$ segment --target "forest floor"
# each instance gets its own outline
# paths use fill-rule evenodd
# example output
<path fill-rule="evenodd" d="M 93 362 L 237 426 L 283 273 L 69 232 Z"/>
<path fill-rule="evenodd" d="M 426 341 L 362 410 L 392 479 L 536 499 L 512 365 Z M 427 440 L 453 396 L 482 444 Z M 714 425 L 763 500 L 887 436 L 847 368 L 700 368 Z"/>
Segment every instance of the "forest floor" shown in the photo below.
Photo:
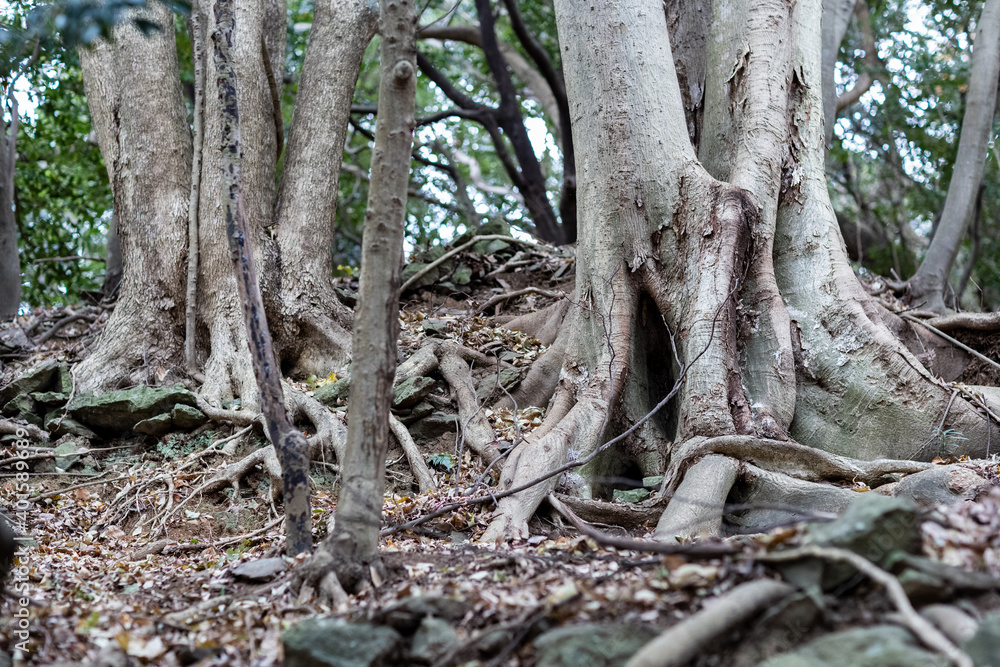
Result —
<path fill-rule="evenodd" d="M 490 546 L 478 543 L 493 507 L 488 503 L 455 508 L 419 526 L 384 536 L 380 545 L 387 572 L 346 602 L 329 608 L 293 585 L 300 559 L 281 561 L 282 523 L 265 474 L 257 465 L 233 488 L 201 494 L 199 484 L 266 442 L 258 429 L 247 432 L 222 422 L 210 422 L 194 430 L 154 436 L 135 434 L 89 442 L 70 462 L 42 449 L 31 462 L 32 504 L 26 523 L 33 542 L 21 564 L 27 567 L 31 615 L 25 664 L 283 665 L 282 633 L 304 619 L 323 614 L 354 623 L 393 624 L 392 613 L 417 599 L 460 601 L 450 620 L 454 631 L 436 653 L 411 651 L 401 664 L 476 665 L 615 665 L 663 629 L 694 618 L 746 582 L 780 578 L 774 563 L 754 556 L 800 545 L 811 529 L 806 523 L 782 524 L 767 534 L 735 541 L 731 554 L 650 553 L 631 542 L 651 538 L 656 516 L 634 522 L 631 528 L 594 526 L 607 540 L 582 534 L 565 515 L 545 507 L 533 522 L 531 540 Z M 403 358 L 430 335 L 498 355 L 517 368 L 525 368 L 545 350 L 536 339 L 502 328 L 503 317 L 535 311 L 571 290 L 572 255 L 531 250 L 519 258 L 466 253 L 435 278 L 435 287 L 409 294 L 401 312 Z M 877 625 L 891 619 L 908 627 L 897 601 L 866 577 L 854 576 L 813 594 L 809 613 L 790 605 L 767 607 L 744 624 L 732 623 L 685 664 L 749 667 L 830 632 Z M 1000 460 L 957 462 L 987 481 L 971 500 L 910 515 L 918 542 L 910 553 L 996 577 L 1000 574 L 1000 494 L 992 488 L 1000 473 Z M 462 446 L 453 419 L 438 419 L 432 427 L 411 430 L 434 475 L 436 490 L 418 494 L 403 451 L 396 445 L 389 456 L 383 526 L 390 528 L 460 502 L 479 479 L 496 477 Z M 917 605 L 944 602 L 972 619 L 1000 608 L 996 578 L 966 580 L 947 574 L 905 589 Z M 67 323 L 30 354 L 6 364 L 0 387 L 43 359 L 76 362 L 99 331 L 107 315 Z M 324 539 L 336 505 L 338 468 L 320 460 L 312 467 L 315 542 Z M 500 441 L 513 442 L 542 421 L 542 410 L 484 410 Z M 0 604 L 0 646 L 8 656 L 16 645 L 18 597 L 9 593 Z M 0 462 L 0 503 L 11 507 L 16 499 L 10 446 Z M 428 398 L 439 417 L 448 414 L 449 395 L 443 382 Z M 337 379 L 333 376 L 289 382 L 308 394 Z M 67 318 L 67 309 L 32 313 L 51 325 Z M 237 434 L 234 456 L 221 456 L 214 445 Z M 533 285 L 543 290 L 498 301 L 481 314 L 483 304 Z M 472 367 L 481 388 L 496 369 Z M 257 572 L 247 565 L 263 559 L 269 567 Z M 579 628 L 578 634 L 551 634 L 561 628 Z M 656 492 L 642 507 L 655 507 Z"/>

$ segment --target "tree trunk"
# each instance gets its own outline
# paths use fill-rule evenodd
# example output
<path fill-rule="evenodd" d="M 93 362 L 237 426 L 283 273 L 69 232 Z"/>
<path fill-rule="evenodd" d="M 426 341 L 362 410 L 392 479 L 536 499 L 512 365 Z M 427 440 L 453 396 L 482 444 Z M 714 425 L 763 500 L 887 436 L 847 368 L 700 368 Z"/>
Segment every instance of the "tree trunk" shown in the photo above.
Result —
<path fill-rule="evenodd" d="M 308 479 L 309 447 L 304 435 L 292 425 L 284 401 L 280 372 L 267 323 L 255 262 L 245 241 L 248 236 L 242 185 L 242 154 L 237 76 L 233 59 L 235 26 L 233 6 L 235 0 L 215 0 L 211 8 L 216 27 L 211 36 L 217 96 L 222 115 L 221 157 L 223 194 L 222 206 L 231 261 L 239 292 L 255 375 L 268 434 L 281 463 L 284 496 L 287 551 L 290 557 L 310 550 L 312 545 Z"/>
<path fill-rule="evenodd" d="M 913 304 L 927 303 L 919 307 L 941 314 L 945 312 L 944 291 L 955 259 L 971 218 L 979 185 L 982 178 L 988 143 L 990 139 L 997 94 L 997 81 L 1000 74 L 1000 0 L 985 0 L 975 38 L 967 101 L 955 164 L 940 221 L 923 261 L 910 282 L 910 299 Z"/>
<path fill-rule="evenodd" d="M 102 41 L 79 52 L 91 117 L 112 186 L 117 226 L 121 241 L 124 274 L 118 304 L 94 350 L 75 370 L 78 391 L 115 388 L 149 382 L 154 370 L 161 365 L 168 369 L 182 364 L 186 234 L 190 169 L 191 141 L 178 71 L 172 16 L 166 5 L 153 4 L 141 15 L 167 28 L 145 36 L 127 20 L 115 28 L 113 41 Z M 169 374 L 166 382 L 175 382 L 177 377 Z"/>
<path fill-rule="evenodd" d="M 14 206 L 14 183 L 17 149 L 18 113 L 16 100 L 12 94 L 8 96 L 12 103 L 10 122 L 0 140 L 0 320 L 9 320 L 18 314 L 21 298 L 21 277 L 18 247 L 18 237 Z"/>
<path fill-rule="evenodd" d="M 348 114 L 365 49 L 376 31 L 377 13 L 369 0 L 341 0 L 317 4 L 299 85 L 277 201 L 276 228 L 282 268 L 277 271 L 281 294 L 280 317 L 275 319 L 280 356 L 285 364 L 294 365 L 301 373 L 323 376 L 340 367 L 350 356 L 350 311 L 336 299 L 333 289 L 332 249 L 340 170 L 339 165 L 348 126 Z"/>
<path fill-rule="evenodd" d="M 342 585 L 351 590 L 367 573 L 366 566 L 376 560 L 384 489 L 385 459 L 388 452 L 389 419 L 399 331 L 399 300 L 403 255 L 403 242 L 416 90 L 416 15 L 413 0 L 381 0 L 381 18 L 379 112 L 363 238 L 358 303 L 354 326 L 352 379 L 348 407 L 350 417 L 334 531 L 323 548 L 334 553 L 335 570 Z"/>
<path fill-rule="evenodd" d="M 839 58 L 840 48 L 846 34 L 857 0 L 822 0 L 821 60 L 822 72 L 821 80 L 825 133 L 825 144 L 829 145 L 832 141 L 837 115 L 837 95 L 835 79 L 836 64 Z"/>
<path fill-rule="evenodd" d="M 835 490 L 811 480 L 791 480 L 793 458 L 810 451 L 795 442 L 851 458 L 929 459 L 937 455 L 942 429 L 953 428 L 966 436 L 961 453 L 983 454 L 989 426 L 968 404 L 937 383 L 890 333 L 882 319 L 887 316 L 863 291 L 851 271 L 826 189 L 821 96 L 820 1 L 716 0 L 712 9 L 699 161 L 691 144 L 661 5 L 655 0 L 633 0 L 582 7 L 568 0 L 555 1 L 579 170 L 580 238 L 578 246 L 577 289 L 561 376 L 544 423 L 512 455 L 501 476 L 501 488 L 519 486 L 623 433 L 629 437 L 561 482 L 583 497 L 595 494 L 597 475 L 636 466 L 646 475 L 670 460 L 667 493 L 674 495 L 661 521 L 659 536 L 673 538 L 678 519 L 697 507 L 709 508 L 695 523 L 701 527 L 721 525 L 721 508 L 728 491 L 691 483 L 678 490 L 679 476 L 694 458 L 692 447 L 702 456 L 733 437 L 750 444 L 745 459 L 770 450 L 780 462 L 768 470 L 740 465 L 735 479 L 751 500 L 767 502 L 787 478 L 803 503 L 823 503 Z M 527 522 L 555 480 L 503 499 L 484 540 L 526 536 Z M 683 382 L 669 408 L 630 433 L 626 431 L 666 396 L 674 382 Z M 713 470 L 734 467 L 713 457 Z M 665 351 L 676 345 L 677 364 Z"/>

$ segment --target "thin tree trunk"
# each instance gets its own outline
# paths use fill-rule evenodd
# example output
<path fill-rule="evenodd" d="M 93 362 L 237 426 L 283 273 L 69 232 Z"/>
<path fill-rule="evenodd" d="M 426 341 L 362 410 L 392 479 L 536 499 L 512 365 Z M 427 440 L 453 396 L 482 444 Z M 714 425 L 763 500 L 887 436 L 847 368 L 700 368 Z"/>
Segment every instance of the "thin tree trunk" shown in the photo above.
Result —
<path fill-rule="evenodd" d="M 11 114 L 11 120 L 0 144 L 0 320 L 8 320 L 18 314 L 21 298 L 21 280 L 18 247 L 18 234 L 14 206 L 14 180 L 16 164 L 16 146 L 18 126 L 18 113 L 17 102 L 11 85 L 7 96 Z"/>
<path fill-rule="evenodd" d="M 292 426 L 284 401 L 280 372 L 267 324 L 254 258 L 247 242 L 249 231 L 244 212 L 241 172 L 242 163 L 237 78 L 233 54 L 235 20 L 232 0 L 214 0 L 213 9 L 216 27 L 212 34 L 213 50 L 219 106 L 222 110 L 221 164 L 224 197 L 222 203 L 230 255 L 240 295 L 261 405 L 270 437 L 282 466 L 287 552 L 291 557 L 312 548 L 308 481 L 309 447 L 304 435 Z"/>
<path fill-rule="evenodd" d="M 402 269 L 404 227 L 414 115 L 416 83 L 416 16 L 413 0 L 381 0 L 381 18 L 379 113 L 364 231 L 358 301 L 354 324 L 352 380 L 348 406 L 350 416 L 346 451 L 342 466 L 343 485 L 340 493 L 331 545 L 340 563 L 335 566 L 340 582 L 350 590 L 365 573 L 363 565 L 376 561 L 389 429 L 388 422 L 397 352 L 399 295 Z"/>
<path fill-rule="evenodd" d="M 193 150 L 190 195 L 188 217 L 188 246 L 185 327 L 185 360 L 188 372 L 193 373 L 197 371 L 196 354 L 197 279 L 198 273 L 199 241 L 199 229 L 198 212 L 200 197 L 201 168 L 203 147 L 204 93 L 205 80 L 204 71 L 204 46 L 202 32 L 202 14 L 195 8 L 191 15 L 190 25 L 190 40 L 192 47 L 194 86 L 193 121 Z"/>
<path fill-rule="evenodd" d="M 1000 74 L 1000 0 L 985 0 L 975 39 L 966 109 L 963 120 L 956 161 L 940 221 L 923 261 L 910 282 L 911 302 L 936 313 L 943 313 L 946 309 L 943 292 L 956 256 L 967 229 L 974 208 L 976 195 L 982 177 L 997 97 L 997 81 Z"/>
<path fill-rule="evenodd" d="M 822 0 L 822 28 L 821 47 L 822 69 L 822 92 L 825 132 L 825 142 L 828 146 L 832 140 L 837 114 L 837 94 L 835 80 L 835 71 L 841 45 L 844 39 L 857 0 Z"/>

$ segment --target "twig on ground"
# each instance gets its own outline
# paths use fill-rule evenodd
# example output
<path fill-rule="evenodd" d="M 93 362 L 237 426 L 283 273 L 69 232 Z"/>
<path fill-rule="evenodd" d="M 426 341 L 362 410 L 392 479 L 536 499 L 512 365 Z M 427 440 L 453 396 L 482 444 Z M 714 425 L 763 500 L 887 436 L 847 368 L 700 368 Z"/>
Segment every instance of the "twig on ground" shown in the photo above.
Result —
<path fill-rule="evenodd" d="M 99 479 L 75 485 L 32 497 L 31 500 L 36 502 L 70 492 L 78 489 L 101 484 L 113 483 L 130 479 L 131 474 L 126 474 L 115 478 L 107 479 Z M 101 474 L 102 477 L 110 471 Z"/>
<path fill-rule="evenodd" d="M 421 493 L 426 493 L 436 488 L 433 477 L 424 461 L 423 457 L 405 426 L 395 417 L 390 412 L 389 419 L 389 427 L 405 453 L 411 470 L 416 478 Z"/>
<path fill-rule="evenodd" d="M 49 434 L 40 428 L 31 424 L 19 424 L 7 419 L 0 418 L 0 434 L 17 436 L 22 430 L 30 438 L 44 442 L 49 442 Z"/>

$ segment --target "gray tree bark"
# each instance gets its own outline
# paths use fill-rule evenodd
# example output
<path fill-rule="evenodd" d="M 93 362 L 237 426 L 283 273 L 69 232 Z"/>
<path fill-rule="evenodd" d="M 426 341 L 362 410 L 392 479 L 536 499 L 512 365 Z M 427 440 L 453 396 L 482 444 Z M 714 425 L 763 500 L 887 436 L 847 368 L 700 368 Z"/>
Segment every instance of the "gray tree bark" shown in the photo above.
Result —
<path fill-rule="evenodd" d="M 985 0 L 975 37 L 968 93 L 956 160 L 940 221 L 931 243 L 917 272 L 910 281 L 910 299 L 913 304 L 927 302 L 920 307 L 940 314 L 945 312 L 944 291 L 956 256 L 969 225 L 983 172 L 996 104 L 998 75 L 1000 77 L 1000 0 Z"/>
<path fill-rule="evenodd" d="M 335 571 L 342 585 L 350 589 L 367 576 L 367 566 L 377 559 L 380 521 L 384 490 L 385 460 L 388 450 L 389 419 L 399 331 L 399 300 L 403 255 L 403 242 L 416 90 L 416 12 L 413 0 L 381 0 L 381 18 L 379 111 L 363 240 L 358 302 L 354 323 L 352 379 L 348 407 L 350 417 L 334 531 L 323 547 L 334 555 Z"/>
<path fill-rule="evenodd" d="M 14 184 L 17 150 L 17 135 L 19 122 L 17 101 L 13 94 L 13 86 L 11 82 L 7 97 L 10 107 L 11 119 L 0 140 L 0 320 L 10 319 L 17 315 L 21 299 L 21 274 L 17 239 L 18 233 L 14 209 Z"/>
<path fill-rule="evenodd" d="M 839 56 L 840 48 L 845 36 L 857 0 L 823 0 L 822 7 L 821 57 L 822 61 L 822 95 L 826 146 L 831 142 L 838 109 L 835 79 L 835 69 Z"/>
<path fill-rule="evenodd" d="M 181 90 L 171 12 L 164 5 L 152 4 L 142 16 L 168 28 L 143 36 L 128 20 L 115 28 L 113 41 L 103 41 L 79 52 L 91 117 L 112 186 L 116 222 L 121 241 L 124 273 L 118 303 L 94 351 L 75 370 L 78 391 L 113 388 L 149 382 L 156 366 L 175 367 L 183 345 L 183 325 L 186 235 L 191 151 L 191 139 Z"/>
<path fill-rule="evenodd" d="M 821 87 L 821 1 L 714 0 L 705 71 L 704 108 L 697 159 L 691 143 L 664 15 L 657 0 L 638 0 L 582 6 L 567 0 L 555 4 L 578 156 L 580 217 L 576 292 L 560 379 L 543 424 L 512 454 L 501 476 L 501 490 L 521 486 L 574 458 L 580 458 L 620 433 L 628 435 L 616 448 L 561 481 L 570 493 L 593 495 L 595 475 L 613 471 L 614 460 L 630 460 L 644 472 L 668 462 L 678 472 L 729 438 L 740 438 L 775 457 L 765 472 L 742 465 L 738 477 L 749 483 L 748 501 L 822 505 L 836 490 L 805 475 L 795 459 L 811 447 L 852 459 L 929 459 L 939 453 L 943 428 L 963 432 L 962 453 L 983 454 L 988 438 L 1000 435 L 965 400 L 953 398 L 888 331 L 881 311 L 863 291 L 852 272 L 827 193 Z M 552 480 L 501 500 L 484 541 L 526 536 L 528 519 L 556 481 Z M 680 518 L 694 506 L 718 509 L 726 491 L 689 483 L 680 492 L 681 473 L 670 475 L 660 537 L 672 539 Z M 644 417 L 678 379 L 678 367 L 662 352 L 674 344 L 685 376 L 671 407 L 633 432 L 624 430 Z M 702 516 L 696 525 L 715 525 L 720 516 Z M 744 455 L 719 449 L 720 454 L 741 459 Z"/>
<path fill-rule="evenodd" d="M 316 4 L 311 32 L 299 85 L 278 193 L 276 227 L 281 269 L 276 273 L 280 284 L 280 316 L 275 318 L 281 358 L 304 373 L 323 376 L 342 365 L 350 355 L 350 311 L 335 298 L 332 282 L 332 249 L 341 160 L 348 123 L 348 114 L 364 52 L 377 27 L 377 9 L 367 0 L 340 0 Z"/>

